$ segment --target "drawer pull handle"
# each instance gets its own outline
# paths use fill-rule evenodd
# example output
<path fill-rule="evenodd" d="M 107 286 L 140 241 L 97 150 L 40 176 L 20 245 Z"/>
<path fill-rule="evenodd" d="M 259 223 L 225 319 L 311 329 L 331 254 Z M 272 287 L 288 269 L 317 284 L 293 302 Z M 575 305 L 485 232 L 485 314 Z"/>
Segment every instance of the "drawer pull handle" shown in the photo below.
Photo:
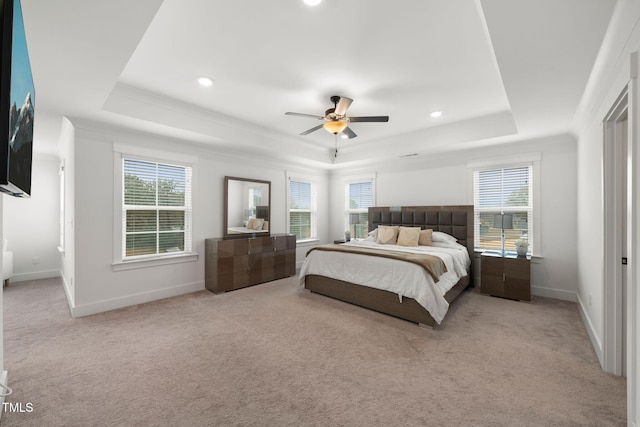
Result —
<path fill-rule="evenodd" d="M 506 280 L 506 276 L 504 272 L 503 274 L 503 282 L 507 281 Z"/>

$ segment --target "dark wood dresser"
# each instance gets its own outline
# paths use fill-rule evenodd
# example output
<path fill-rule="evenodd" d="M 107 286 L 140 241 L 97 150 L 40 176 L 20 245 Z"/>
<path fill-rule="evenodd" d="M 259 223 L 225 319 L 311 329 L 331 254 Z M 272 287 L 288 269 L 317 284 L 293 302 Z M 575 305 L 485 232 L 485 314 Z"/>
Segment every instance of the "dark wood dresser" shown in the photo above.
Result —
<path fill-rule="evenodd" d="M 495 296 L 517 300 L 531 301 L 530 284 L 530 257 L 518 257 L 514 255 L 504 255 L 485 252 L 481 254 L 481 292 Z"/>
<path fill-rule="evenodd" d="M 295 275 L 296 257 L 296 235 L 284 234 L 274 234 L 270 236 L 228 239 L 216 238 L 205 239 L 205 288 L 215 293 L 220 293 Z"/>

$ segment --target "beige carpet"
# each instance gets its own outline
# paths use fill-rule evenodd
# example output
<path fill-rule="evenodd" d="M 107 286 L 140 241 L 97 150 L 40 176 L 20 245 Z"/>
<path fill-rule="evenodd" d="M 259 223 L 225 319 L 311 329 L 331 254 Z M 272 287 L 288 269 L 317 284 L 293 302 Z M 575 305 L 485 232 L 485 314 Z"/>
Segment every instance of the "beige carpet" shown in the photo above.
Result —
<path fill-rule="evenodd" d="M 426 426 L 622 426 L 626 424 L 625 380 L 602 373 L 574 303 L 538 298 L 531 303 L 520 303 L 467 292 L 453 305 L 443 325 L 432 330 L 304 291 L 294 277 L 220 295 L 205 291 L 79 319 L 70 319 L 61 284 L 56 279 L 15 284 L 4 290 L 4 338 L 5 364 L 14 392 L 7 401 L 34 405 L 31 413 L 4 413 L 0 426 Z"/>

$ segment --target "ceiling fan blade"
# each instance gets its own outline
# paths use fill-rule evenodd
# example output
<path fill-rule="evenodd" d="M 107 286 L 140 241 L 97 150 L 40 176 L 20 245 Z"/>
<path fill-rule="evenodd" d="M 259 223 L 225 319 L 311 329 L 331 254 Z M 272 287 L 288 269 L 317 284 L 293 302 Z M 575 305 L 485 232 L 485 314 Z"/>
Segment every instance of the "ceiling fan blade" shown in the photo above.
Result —
<path fill-rule="evenodd" d="M 323 124 L 316 126 L 301 133 L 298 135 L 307 135 L 317 130 L 322 128 L 323 126 Z"/>
<path fill-rule="evenodd" d="M 388 122 L 389 120 L 389 116 L 366 116 L 362 117 L 351 117 L 347 118 L 347 121 L 352 122 Z"/>
<path fill-rule="evenodd" d="M 322 116 L 312 115 L 308 114 L 291 112 L 286 112 L 285 115 L 297 116 L 311 118 L 322 120 L 325 118 Z"/>
<path fill-rule="evenodd" d="M 335 108 L 335 114 L 339 116 L 343 116 L 346 114 L 347 110 L 353 101 L 352 99 L 344 97 L 341 97 Z"/>
<path fill-rule="evenodd" d="M 355 132 L 348 127 L 346 127 L 342 132 L 342 133 L 347 135 L 348 139 L 352 139 L 356 137 L 357 137 L 357 133 L 356 135 Z"/>

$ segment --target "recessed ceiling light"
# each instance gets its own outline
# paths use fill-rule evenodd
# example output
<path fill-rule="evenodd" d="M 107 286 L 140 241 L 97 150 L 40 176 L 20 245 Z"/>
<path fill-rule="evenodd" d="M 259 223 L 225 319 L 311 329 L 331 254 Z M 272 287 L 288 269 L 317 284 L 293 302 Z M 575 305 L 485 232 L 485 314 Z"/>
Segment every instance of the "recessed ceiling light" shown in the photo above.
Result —
<path fill-rule="evenodd" d="M 202 76 L 204 77 L 198 77 L 198 83 L 203 86 L 208 87 L 212 86 L 213 85 L 213 81 L 211 78 Z"/>
<path fill-rule="evenodd" d="M 304 0 L 304 3 L 310 6 L 315 6 L 319 4 L 323 0 Z"/>
<path fill-rule="evenodd" d="M 432 112 L 431 112 L 430 116 L 434 118 L 440 117 L 442 115 L 442 111 L 434 111 Z"/>
<path fill-rule="evenodd" d="M 343 133 L 340 134 L 340 135 L 342 139 L 348 139 L 348 135 Z"/>

